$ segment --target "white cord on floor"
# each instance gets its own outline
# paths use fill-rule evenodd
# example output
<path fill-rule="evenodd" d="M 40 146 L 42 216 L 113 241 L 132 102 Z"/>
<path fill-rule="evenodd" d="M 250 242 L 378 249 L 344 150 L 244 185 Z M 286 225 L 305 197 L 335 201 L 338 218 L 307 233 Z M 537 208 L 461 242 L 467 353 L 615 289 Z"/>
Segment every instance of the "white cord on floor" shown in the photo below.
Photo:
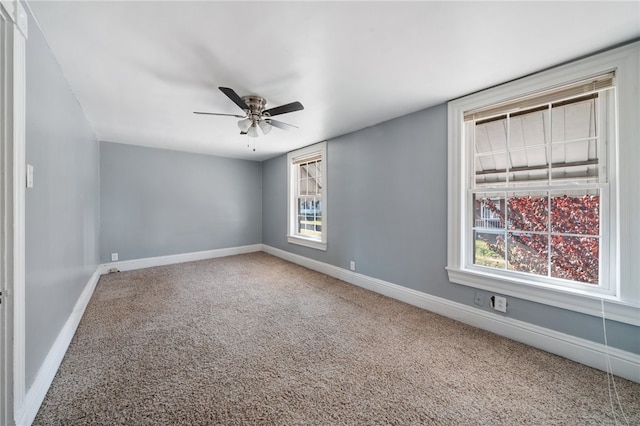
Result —
<path fill-rule="evenodd" d="M 629 426 L 629 420 L 624 411 L 615 383 L 608 347 L 606 327 L 606 322 L 604 302 L 604 298 L 600 297 L 601 305 L 601 309 L 603 328 L 606 362 L 607 386 L 609 394 L 609 399 L 612 412 L 616 426 L 618 422 L 611 389 L 613 387 L 616 398 L 617 404 L 619 407 L 626 425 Z"/>

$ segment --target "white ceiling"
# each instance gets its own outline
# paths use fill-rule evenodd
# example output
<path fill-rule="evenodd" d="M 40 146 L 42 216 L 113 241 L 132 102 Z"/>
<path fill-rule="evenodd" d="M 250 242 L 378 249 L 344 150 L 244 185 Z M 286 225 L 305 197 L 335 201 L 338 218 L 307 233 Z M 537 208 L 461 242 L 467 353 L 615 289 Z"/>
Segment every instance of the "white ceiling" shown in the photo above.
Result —
<path fill-rule="evenodd" d="M 290 2 L 270 1 L 248 2 L 124 1 L 96 2 L 28 1 L 31 8 L 99 140 L 248 159 L 263 160 L 291 150 L 357 130 L 570 60 L 640 36 L 640 1 L 537 2 Z M 299 100 L 306 109 L 277 117 L 301 128 L 291 132 L 276 129 L 255 139 L 255 152 L 247 147 L 248 136 L 240 136 L 235 118 L 195 115 L 193 110 L 238 114 L 243 112 L 218 89 L 219 85 L 233 88 L 240 95 L 256 94 L 268 98 L 267 108 Z"/>

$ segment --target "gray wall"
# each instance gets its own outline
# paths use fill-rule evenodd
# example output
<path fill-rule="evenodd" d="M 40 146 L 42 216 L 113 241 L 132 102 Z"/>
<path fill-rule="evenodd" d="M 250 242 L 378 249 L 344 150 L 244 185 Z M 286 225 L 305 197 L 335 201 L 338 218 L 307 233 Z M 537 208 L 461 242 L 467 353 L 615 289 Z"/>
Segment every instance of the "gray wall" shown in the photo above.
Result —
<path fill-rule="evenodd" d="M 447 242 L 447 105 L 441 105 L 327 141 L 328 195 L 328 248 L 325 252 L 287 243 L 287 170 L 286 155 L 263 162 L 263 243 L 280 249 L 347 269 L 351 260 L 355 261 L 359 273 L 474 307 L 475 289 L 449 282 L 445 271 Z M 603 343 L 602 321 L 598 318 L 510 297 L 508 316 L 524 321 L 597 342 Z M 608 345 L 640 354 L 640 328 L 610 320 L 607 324 Z M 489 310 L 488 293 L 484 292 L 486 305 L 480 309 Z"/>
<path fill-rule="evenodd" d="M 72 310 L 82 291 L 99 264 L 99 145 L 45 40 L 29 13 L 29 36 L 26 46 L 26 161 L 34 166 L 34 188 L 26 190 L 26 386 L 32 384 L 39 368 L 58 334 L 71 314 Z"/>
<path fill-rule="evenodd" d="M 125 260 L 232 247 L 261 243 L 262 221 L 262 189 L 261 185 L 262 165 L 256 162 L 104 142 L 100 142 L 101 219 L 100 250 L 102 263 L 111 262 L 111 253 L 117 252 L 120 260 Z"/>

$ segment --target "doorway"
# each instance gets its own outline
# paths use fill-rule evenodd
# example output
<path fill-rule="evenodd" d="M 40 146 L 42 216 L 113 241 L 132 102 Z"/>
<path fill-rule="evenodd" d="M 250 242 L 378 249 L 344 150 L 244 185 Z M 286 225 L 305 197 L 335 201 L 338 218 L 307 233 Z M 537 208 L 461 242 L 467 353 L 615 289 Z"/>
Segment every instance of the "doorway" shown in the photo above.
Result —
<path fill-rule="evenodd" d="M 11 391 L 11 369 L 9 363 L 10 358 L 9 350 L 10 346 L 11 324 L 7 299 L 9 292 L 12 265 L 9 258 L 12 240 L 9 234 L 11 226 L 10 222 L 12 202 L 9 198 L 12 192 L 8 190 L 11 180 L 11 174 L 12 166 L 9 162 L 10 149 L 8 140 L 11 135 L 7 128 L 8 120 L 8 104 L 10 100 L 7 92 L 9 79 L 8 73 L 10 69 L 10 47 L 9 42 L 11 38 L 9 32 L 11 25 L 4 7 L 0 6 L 0 13 L 0 141 L 0 213 L 1 217 L 0 232 L 0 380 L 0 424 L 13 424 L 8 409 L 12 400 L 9 395 Z"/>
<path fill-rule="evenodd" d="M 27 24 L 26 12 L 18 0 L 1 0 L 0 6 L 0 274 L 0 425 L 14 425 L 17 410 L 22 408 L 25 394 L 24 374 L 25 352 L 24 294 L 25 278 L 25 92 L 25 63 Z"/>

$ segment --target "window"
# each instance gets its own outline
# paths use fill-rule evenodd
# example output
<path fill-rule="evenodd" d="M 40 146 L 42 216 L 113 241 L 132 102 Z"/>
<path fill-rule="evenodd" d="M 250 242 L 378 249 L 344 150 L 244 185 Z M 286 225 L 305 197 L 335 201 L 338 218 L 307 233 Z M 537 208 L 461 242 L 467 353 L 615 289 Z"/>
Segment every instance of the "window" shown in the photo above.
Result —
<path fill-rule="evenodd" d="M 638 269 L 623 250 L 640 255 L 639 244 L 629 234 L 640 211 L 636 193 L 639 174 L 632 158 L 638 159 L 638 105 L 637 66 L 639 43 L 627 46 L 459 99 L 449 103 L 449 225 L 448 270 L 450 281 L 591 314 L 601 315 L 601 298 L 608 302 L 608 317 L 631 323 L 639 323 L 637 307 L 640 296 L 636 283 L 640 280 Z"/>
<path fill-rule="evenodd" d="M 288 242 L 303 245 L 317 249 L 326 250 L 327 238 L 326 196 L 327 192 L 326 183 L 326 142 L 318 144 L 295 151 L 288 154 L 289 203 L 288 210 Z"/>
<path fill-rule="evenodd" d="M 497 108 L 491 105 L 486 113 L 478 112 L 464 115 L 465 132 L 474 155 L 469 207 L 474 213 L 472 265 L 535 275 L 561 286 L 599 286 L 607 291 L 610 287 L 606 267 L 608 263 L 606 244 L 600 230 L 608 230 L 607 215 L 601 215 L 601 210 L 608 210 L 608 173 L 613 167 L 607 167 L 610 132 L 615 119 L 613 103 L 614 93 L 614 74 L 608 73 L 548 93 Z"/>

